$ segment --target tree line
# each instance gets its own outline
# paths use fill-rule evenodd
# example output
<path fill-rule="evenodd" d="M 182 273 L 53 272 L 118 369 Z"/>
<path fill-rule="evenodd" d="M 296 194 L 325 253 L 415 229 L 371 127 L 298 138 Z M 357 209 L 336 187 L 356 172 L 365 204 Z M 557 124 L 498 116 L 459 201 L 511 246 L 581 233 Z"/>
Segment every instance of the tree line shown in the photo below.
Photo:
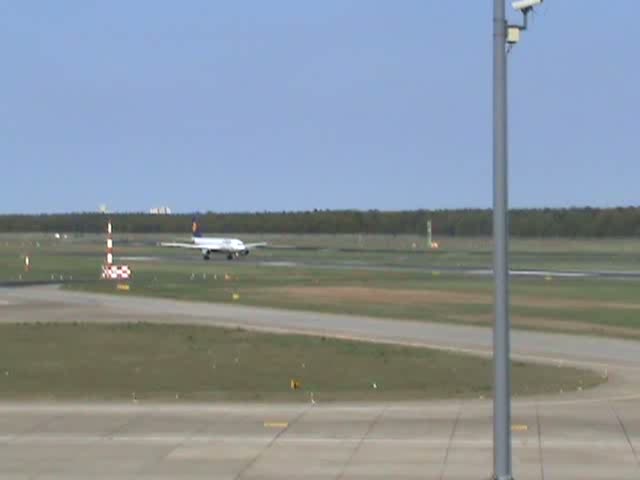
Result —
<path fill-rule="evenodd" d="M 202 229 L 205 233 L 314 233 L 337 234 L 343 233 L 394 234 L 413 234 L 426 235 L 427 221 L 431 220 L 434 235 L 464 236 L 486 236 L 492 233 L 492 212 L 488 209 L 461 209 L 457 210 L 428 210 L 396 211 L 322 210 L 291 212 L 225 213 L 210 212 L 191 214 L 153 215 L 142 213 L 109 213 L 118 232 L 129 233 L 190 233 L 192 216 L 197 216 Z M 510 211 L 510 230 L 512 235 L 523 237 L 627 237 L 640 235 L 640 207 L 601 208 L 587 208 L 561 209 L 520 209 Z M 20 215 L 0 215 L 0 232 L 44 232 L 93 233 L 105 232 L 106 215 L 101 213 L 69 213 L 65 214 Z"/>

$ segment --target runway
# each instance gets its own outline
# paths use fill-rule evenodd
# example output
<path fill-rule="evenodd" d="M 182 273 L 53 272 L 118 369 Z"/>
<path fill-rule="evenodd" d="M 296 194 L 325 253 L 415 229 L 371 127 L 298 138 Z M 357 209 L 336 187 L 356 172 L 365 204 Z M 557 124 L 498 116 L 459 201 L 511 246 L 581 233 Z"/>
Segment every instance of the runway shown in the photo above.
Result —
<path fill-rule="evenodd" d="M 333 270 L 354 270 L 404 272 L 436 274 L 441 273 L 480 277 L 493 277 L 493 269 L 467 266 L 418 266 L 379 265 L 357 262 L 344 262 L 333 264 L 320 264 L 312 262 L 286 261 L 258 261 L 254 263 L 260 266 L 270 266 L 286 268 L 309 268 Z M 618 280 L 640 280 L 640 271 L 616 271 L 594 270 L 577 271 L 538 269 L 510 269 L 510 277 L 535 277 L 542 278 L 546 277 L 569 278 L 602 278 Z"/>
<path fill-rule="evenodd" d="M 290 478 L 314 479 L 415 478 L 452 479 L 489 478 L 492 463 L 491 404 L 485 399 L 459 401 L 385 404 L 217 405 L 77 404 L 26 404 L 0 403 L 0 478 L 65 479 L 95 478 L 112 479 L 144 478 L 263 479 Z M 634 479 L 640 476 L 640 342 L 517 331 L 513 337 L 513 350 L 516 357 L 537 361 L 587 365 L 610 377 L 606 386 L 589 391 L 513 401 L 514 472 L 517 479 Z M 0 321 L 146 321 L 235 326 L 264 330 L 287 331 L 455 349 L 480 354 L 488 354 L 492 334 L 485 328 L 274 310 L 247 307 L 69 292 L 41 286 L 19 289 L 0 289 Z"/>
<path fill-rule="evenodd" d="M 363 261 L 351 261 L 347 260 L 336 263 L 318 262 L 306 260 L 305 261 L 285 259 L 279 260 L 260 260 L 240 259 L 244 263 L 249 263 L 257 266 L 287 268 L 304 268 L 326 270 L 356 270 L 390 272 L 402 272 L 436 274 L 442 273 L 476 277 L 493 277 L 493 269 L 466 265 L 452 266 L 426 265 L 419 266 L 407 265 L 393 265 Z M 563 270 L 541 269 L 510 269 L 510 277 L 533 277 L 540 278 L 551 277 L 572 279 L 589 278 L 600 278 L 614 280 L 640 280 L 640 271 L 630 270 L 619 271 L 611 270 Z M 201 263 L 202 259 L 198 257 L 183 255 L 178 255 L 174 259 L 187 263 Z"/>

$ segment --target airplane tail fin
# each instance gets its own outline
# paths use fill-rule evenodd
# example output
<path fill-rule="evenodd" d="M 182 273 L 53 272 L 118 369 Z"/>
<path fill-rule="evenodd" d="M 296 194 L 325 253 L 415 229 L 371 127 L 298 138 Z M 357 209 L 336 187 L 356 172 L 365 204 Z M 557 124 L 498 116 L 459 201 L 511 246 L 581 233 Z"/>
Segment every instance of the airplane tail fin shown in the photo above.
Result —
<path fill-rule="evenodd" d="M 200 226 L 196 217 L 192 217 L 192 236 L 195 237 L 202 237 L 202 232 L 201 234 Z"/>

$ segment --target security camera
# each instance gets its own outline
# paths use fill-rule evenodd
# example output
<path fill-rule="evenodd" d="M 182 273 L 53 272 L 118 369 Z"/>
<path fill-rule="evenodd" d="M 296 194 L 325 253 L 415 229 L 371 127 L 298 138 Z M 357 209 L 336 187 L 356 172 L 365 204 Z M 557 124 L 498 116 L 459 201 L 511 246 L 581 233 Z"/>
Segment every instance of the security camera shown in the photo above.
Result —
<path fill-rule="evenodd" d="M 531 10 L 535 7 L 543 3 L 543 0 L 520 0 L 512 2 L 512 7 L 516 10 L 524 12 L 527 12 Z"/>

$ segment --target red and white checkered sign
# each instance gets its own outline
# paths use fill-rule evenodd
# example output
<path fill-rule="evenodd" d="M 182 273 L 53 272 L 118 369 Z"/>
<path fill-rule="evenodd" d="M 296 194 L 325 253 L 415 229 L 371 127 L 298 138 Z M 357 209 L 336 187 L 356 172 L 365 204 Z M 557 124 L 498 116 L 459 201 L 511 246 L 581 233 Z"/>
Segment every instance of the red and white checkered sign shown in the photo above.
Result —
<path fill-rule="evenodd" d="M 126 265 L 104 265 L 102 268 L 102 273 L 101 277 L 104 279 L 127 279 L 131 278 L 132 273 L 130 268 Z"/>

